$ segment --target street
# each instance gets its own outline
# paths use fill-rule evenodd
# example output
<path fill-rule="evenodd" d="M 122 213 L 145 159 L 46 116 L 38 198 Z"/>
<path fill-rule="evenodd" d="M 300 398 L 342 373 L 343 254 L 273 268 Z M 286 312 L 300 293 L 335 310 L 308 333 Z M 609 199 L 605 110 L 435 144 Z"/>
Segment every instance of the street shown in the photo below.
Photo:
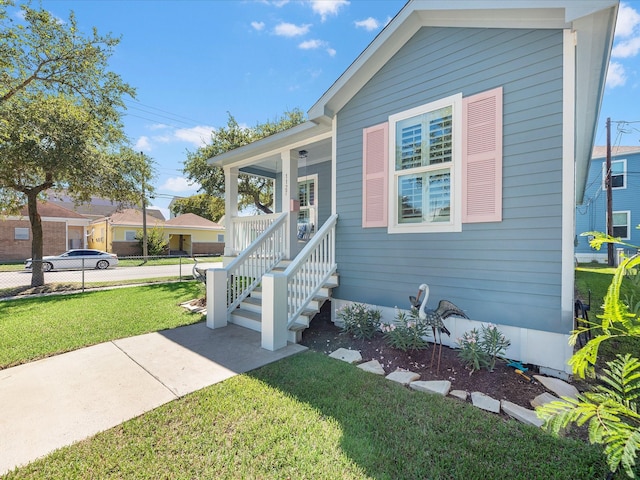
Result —
<path fill-rule="evenodd" d="M 117 267 L 104 270 L 84 270 L 84 283 L 99 282 L 105 282 L 166 277 L 173 277 L 192 278 L 192 264 L 131 267 Z M 31 279 L 31 270 L 12 272 L 0 272 L 0 288 L 10 288 L 30 285 Z M 44 273 L 45 283 L 58 283 L 83 282 L 83 272 L 79 270 L 61 270 Z M 213 262 L 211 263 L 199 263 L 199 268 L 222 268 L 222 262 Z"/>

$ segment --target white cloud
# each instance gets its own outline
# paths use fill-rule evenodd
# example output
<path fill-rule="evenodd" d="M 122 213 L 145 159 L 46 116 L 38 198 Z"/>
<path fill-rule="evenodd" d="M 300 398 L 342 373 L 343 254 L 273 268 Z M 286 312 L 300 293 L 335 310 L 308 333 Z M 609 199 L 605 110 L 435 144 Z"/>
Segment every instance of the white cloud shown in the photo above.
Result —
<path fill-rule="evenodd" d="M 161 124 L 155 124 L 150 126 L 149 128 L 152 130 L 162 130 L 170 128 L 170 126 L 163 124 L 159 123 Z"/>
<path fill-rule="evenodd" d="M 281 36 L 288 37 L 292 37 L 304 35 L 308 33 L 310 28 L 310 24 L 300 25 L 300 26 L 286 22 L 282 22 L 275 27 L 274 31 L 276 35 Z"/>
<path fill-rule="evenodd" d="M 640 36 L 638 37 L 634 37 L 619 43 L 612 49 L 612 56 L 616 58 L 627 58 L 636 56 L 640 50 Z"/>
<path fill-rule="evenodd" d="M 612 88 L 625 85 L 627 78 L 625 70 L 623 65 L 617 62 L 610 62 L 607 75 L 606 82 L 606 86 Z"/>
<path fill-rule="evenodd" d="M 637 34 L 637 28 L 640 24 L 640 14 L 630 6 L 621 2 L 617 18 L 615 35 L 618 37 L 625 38 Z"/>
<path fill-rule="evenodd" d="M 298 45 L 300 49 L 306 50 L 322 48 L 327 43 L 321 40 L 314 39 L 316 40 L 310 40 L 304 41 Z"/>
<path fill-rule="evenodd" d="M 265 23 L 263 22 L 252 21 L 254 22 L 251 22 L 252 29 L 253 27 L 256 31 L 260 31 L 264 29 L 265 25 Z"/>
<path fill-rule="evenodd" d="M 146 136 L 142 136 L 140 137 L 139 137 L 135 144 L 134 149 L 137 151 L 146 151 L 148 152 L 152 150 L 151 143 L 148 137 Z"/>
<path fill-rule="evenodd" d="M 327 48 L 326 50 L 328 54 L 332 57 L 336 55 L 336 50 L 332 48 Z"/>
<path fill-rule="evenodd" d="M 324 22 L 328 15 L 337 15 L 340 9 L 350 4 L 349 0 L 311 0 L 311 5 L 313 11 L 321 16 L 321 21 Z"/>
<path fill-rule="evenodd" d="M 363 28 L 368 31 L 372 31 L 377 29 L 378 27 L 379 29 L 380 24 L 377 20 L 372 17 L 368 17 L 367 19 L 359 21 L 355 21 L 355 25 L 359 28 Z"/>
<path fill-rule="evenodd" d="M 198 147 L 206 145 L 211 139 L 211 135 L 214 130 L 214 127 L 204 126 L 198 126 L 188 129 L 177 129 L 174 133 L 175 138 L 179 140 L 188 142 Z"/>
<path fill-rule="evenodd" d="M 196 182 L 189 182 L 186 178 L 182 177 L 170 177 L 161 185 L 158 188 L 159 191 L 167 191 L 176 193 L 181 192 L 190 192 L 198 190 L 201 186 Z"/>

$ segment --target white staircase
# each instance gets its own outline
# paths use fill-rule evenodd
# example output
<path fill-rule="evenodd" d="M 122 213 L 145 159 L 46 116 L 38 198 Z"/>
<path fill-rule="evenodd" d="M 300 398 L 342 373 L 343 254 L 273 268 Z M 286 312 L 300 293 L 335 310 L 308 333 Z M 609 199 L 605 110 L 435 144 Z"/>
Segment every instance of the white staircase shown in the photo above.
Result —
<path fill-rule="evenodd" d="M 288 328 L 288 341 L 294 343 L 300 342 L 304 330 L 309 327 L 310 323 L 314 316 L 318 313 L 325 302 L 331 298 L 332 289 L 338 286 L 339 282 L 337 274 L 333 274 L 324 284 L 297 318 L 295 322 Z M 231 312 L 229 322 L 257 331 L 262 331 L 262 288 L 259 286 L 252 291 L 250 295 L 243 300 L 236 309 Z M 284 272 L 292 261 L 281 261 L 273 270 L 273 272 Z"/>

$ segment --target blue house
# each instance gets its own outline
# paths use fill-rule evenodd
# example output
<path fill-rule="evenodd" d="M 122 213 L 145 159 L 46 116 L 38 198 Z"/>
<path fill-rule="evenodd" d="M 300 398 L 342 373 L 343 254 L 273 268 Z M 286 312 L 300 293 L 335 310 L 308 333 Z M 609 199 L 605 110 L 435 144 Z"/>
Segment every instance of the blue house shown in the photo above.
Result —
<path fill-rule="evenodd" d="M 430 286 L 429 306 L 434 308 L 440 299 L 448 299 L 463 309 L 470 319 L 448 318 L 451 346 L 466 331 L 487 323 L 495 323 L 512 342 L 507 357 L 540 366 L 546 373 L 566 375 L 572 350 L 567 341 L 573 326 L 575 206 L 583 198 L 618 10 L 618 0 L 509 0 L 411 0 L 308 111 L 308 122 L 209 160 L 224 169 L 226 181 L 226 268 L 208 271 L 207 324 L 213 329 L 231 322 L 261 331 L 263 348 L 274 350 L 296 340 L 322 302 L 330 297 L 333 310 L 354 301 L 382 309 L 384 321 L 393 321 L 397 307 L 409 309 L 409 298 L 423 282 Z M 244 172 L 274 179 L 277 213 L 246 218 L 237 216 L 237 177 Z M 301 229 L 312 233 L 298 238 Z"/>
<path fill-rule="evenodd" d="M 611 148 L 612 202 L 613 235 L 626 243 L 633 245 L 640 245 L 640 230 L 636 228 L 640 222 L 639 211 L 640 203 L 640 146 L 619 146 Z M 598 250 L 589 246 L 589 236 L 580 236 L 585 232 L 607 232 L 607 195 L 605 183 L 606 173 L 606 147 L 594 147 L 583 203 L 576 206 L 576 242 L 575 255 L 578 262 L 583 263 L 595 261 L 601 263 L 607 263 L 607 245 Z M 619 248 L 627 254 L 635 253 L 637 249 L 616 245 L 616 255 Z"/>

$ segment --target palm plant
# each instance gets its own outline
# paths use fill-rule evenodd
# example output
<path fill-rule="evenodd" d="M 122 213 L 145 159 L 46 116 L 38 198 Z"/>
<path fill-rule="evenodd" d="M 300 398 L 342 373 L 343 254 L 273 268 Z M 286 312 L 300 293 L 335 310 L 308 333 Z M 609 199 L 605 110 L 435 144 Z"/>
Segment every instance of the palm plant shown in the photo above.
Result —
<path fill-rule="evenodd" d="M 629 354 L 617 356 L 615 360 L 607 362 L 599 377 L 599 382 L 592 391 L 580 394 L 574 399 L 566 397 L 558 401 L 551 402 L 537 409 L 538 416 L 546 421 L 543 427 L 557 434 L 572 423 L 581 426 L 587 424 L 590 442 L 604 445 L 604 451 L 611 472 L 615 472 L 621 467 L 629 478 L 638 478 L 639 473 L 636 463 L 637 453 L 640 447 L 640 360 Z M 626 274 L 634 271 L 640 263 L 640 256 L 636 255 L 621 262 L 614 275 L 605 297 L 603 314 L 598 316 L 600 321 L 590 325 L 582 325 L 572 332 L 570 343 L 574 346 L 580 334 L 597 328 L 597 334 L 571 357 L 569 362 L 575 374 L 583 378 L 587 375 L 594 376 L 599 347 L 605 341 L 625 337 L 640 337 L 640 323 L 637 313 L 631 311 L 628 304 L 620 299 L 620 288 Z M 602 243 L 614 240 L 601 236 L 595 241 Z"/>

